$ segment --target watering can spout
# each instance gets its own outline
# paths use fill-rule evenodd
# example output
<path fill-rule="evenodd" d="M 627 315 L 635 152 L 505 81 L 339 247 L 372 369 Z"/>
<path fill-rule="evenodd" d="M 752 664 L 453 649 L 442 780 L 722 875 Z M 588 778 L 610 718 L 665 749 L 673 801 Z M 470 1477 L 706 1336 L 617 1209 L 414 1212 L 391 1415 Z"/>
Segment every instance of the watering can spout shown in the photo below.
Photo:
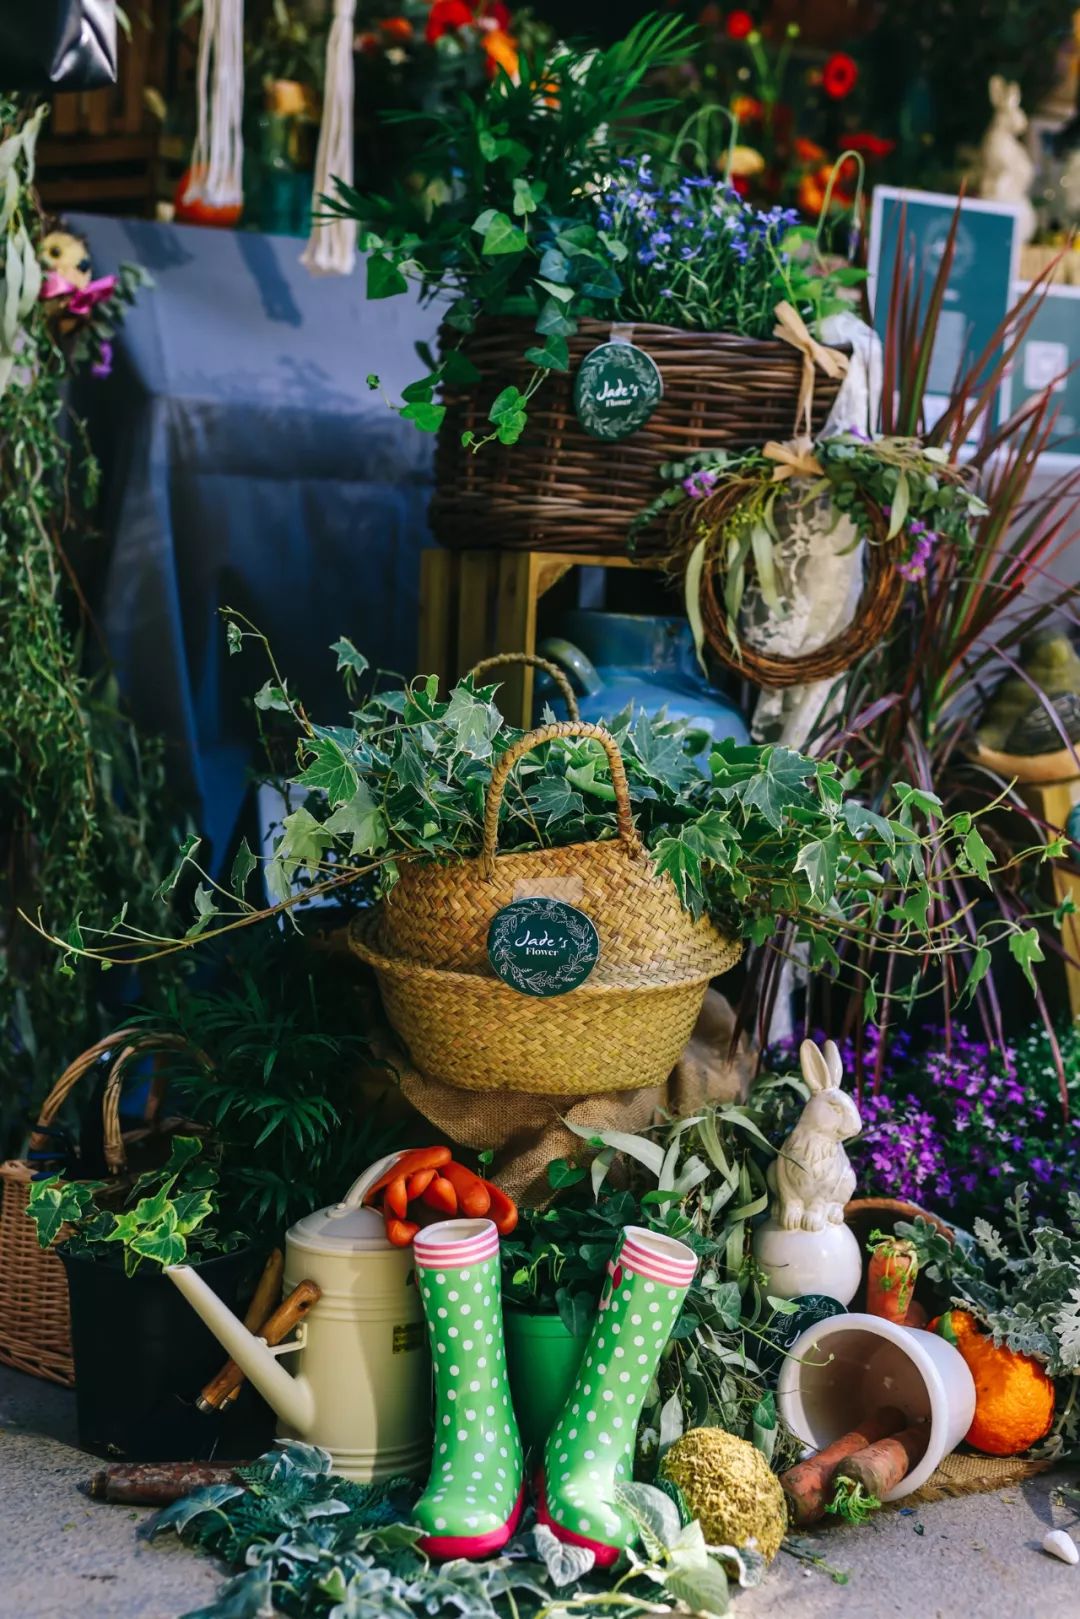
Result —
<path fill-rule="evenodd" d="M 176 1286 L 226 1351 L 270 1405 L 282 1424 L 302 1437 L 311 1430 L 315 1414 L 313 1391 L 305 1378 L 291 1376 L 264 1341 L 251 1333 L 192 1267 L 180 1265 L 166 1268 L 164 1273 Z"/>

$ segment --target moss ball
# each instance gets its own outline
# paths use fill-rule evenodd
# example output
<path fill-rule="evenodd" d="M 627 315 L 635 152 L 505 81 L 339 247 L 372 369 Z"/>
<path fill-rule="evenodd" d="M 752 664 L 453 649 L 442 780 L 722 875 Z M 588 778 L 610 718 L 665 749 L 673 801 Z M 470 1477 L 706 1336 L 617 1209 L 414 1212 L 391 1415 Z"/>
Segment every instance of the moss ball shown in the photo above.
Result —
<path fill-rule="evenodd" d="M 718 1428 L 692 1428 L 669 1449 L 661 1465 L 661 1475 L 677 1486 L 689 1510 L 700 1522 L 707 1543 L 744 1546 L 752 1541 L 768 1562 L 776 1556 L 787 1529 L 787 1512 L 784 1491 L 761 1452 L 748 1442 Z"/>

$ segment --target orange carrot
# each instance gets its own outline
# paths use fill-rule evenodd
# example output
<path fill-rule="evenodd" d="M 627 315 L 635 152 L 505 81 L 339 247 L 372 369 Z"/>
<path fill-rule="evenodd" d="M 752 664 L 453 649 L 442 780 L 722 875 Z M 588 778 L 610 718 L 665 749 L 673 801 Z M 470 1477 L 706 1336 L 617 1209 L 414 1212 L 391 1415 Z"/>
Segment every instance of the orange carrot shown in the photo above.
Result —
<path fill-rule="evenodd" d="M 788 1469 L 779 1479 L 788 1497 L 794 1521 L 801 1526 L 823 1518 L 833 1478 L 838 1469 L 846 1459 L 903 1428 L 906 1420 L 900 1409 L 886 1406 L 860 1422 L 857 1428 L 845 1434 L 814 1455 Z"/>
<path fill-rule="evenodd" d="M 455 1216 L 458 1212 L 458 1200 L 456 1191 L 450 1181 L 438 1173 L 425 1191 L 422 1200 L 426 1205 L 447 1216 Z"/>
<path fill-rule="evenodd" d="M 386 1223 L 386 1234 L 389 1241 L 396 1247 L 408 1247 L 420 1228 L 416 1223 L 387 1216 Z"/>
<path fill-rule="evenodd" d="M 491 1197 L 487 1186 L 481 1178 L 464 1166 L 452 1161 L 442 1168 L 441 1173 L 451 1184 L 456 1192 L 461 1213 L 470 1217 L 482 1217 L 488 1214 L 491 1206 Z"/>
<path fill-rule="evenodd" d="M 489 1195 L 490 1201 L 488 1214 L 500 1235 L 507 1236 L 516 1228 L 518 1221 L 518 1211 L 516 1205 L 510 1197 L 492 1182 L 484 1181 L 482 1183 Z"/>
<path fill-rule="evenodd" d="M 365 1203 L 374 1202 L 377 1193 L 394 1180 L 403 1175 L 407 1176 L 421 1169 L 430 1168 L 438 1169 L 451 1159 L 451 1150 L 443 1145 L 429 1148 L 413 1149 L 402 1152 L 395 1163 L 389 1168 L 369 1187 L 365 1197 Z"/>
<path fill-rule="evenodd" d="M 408 1197 L 406 1176 L 400 1175 L 386 1185 L 384 1196 L 384 1209 L 403 1221 L 407 1214 Z"/>
<path fill-rule="evenodd" d="M 409 1175 L 407 1181 L 407 1198 L 410 1203 L 421 1197 L 437 1174 L 437 1170 L 433 1168 L 418 1170 Z"/>
<path fill-rule="evenodd" d="M 898 1324 L 903 1324 L 912 1303 L 914 1286 L 918 1271 L 918 1258 L 912 1243 L 904 1239 L 896 1239 L 876 1232 L 871 1234 L 870 1257 L 867 1272 L 866 1295 L 866 1312 Z"/>
<path fill-rule="evenodd" d="M 864 1497 L 872 1497 L 881 1503 L 919 1461 L 925 1452 L 930 1432 L 928 1423 L 918 1423 L 910 1426 L 859 1451 L 842 1462 L 836 1472 L 835 1482 L 846 1479 L 861 1487 Z"/>

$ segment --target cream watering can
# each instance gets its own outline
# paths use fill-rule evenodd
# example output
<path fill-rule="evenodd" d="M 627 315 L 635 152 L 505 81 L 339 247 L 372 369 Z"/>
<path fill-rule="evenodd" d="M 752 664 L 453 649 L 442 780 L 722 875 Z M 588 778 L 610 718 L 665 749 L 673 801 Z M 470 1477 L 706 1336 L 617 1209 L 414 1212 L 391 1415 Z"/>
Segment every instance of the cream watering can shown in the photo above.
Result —
<path fill-rule="evenodd" d="M 421 1300 L 412 1278 L 412 1248 L 396 1248 L 386 1239 L 382 1215 L 362 1204 L 369 1187 L 402 1156 L 395 1152 L 370 1165 L 340 1202 L 303 1217 L 286 1232 L 284 1282 L 285 1298 L 304 1281 L 316 1283 L 320 1296 L 291 1339 L 273 1347 L 243 1326 L 195 1270 L 182 1264 L 165 1271 L 219 1342 L 276 1412 L 280 1438 L 298 1438 L 331 1451 L 335 1473 L 363 1482 L 426 1470 L 430 1464 L 431 1367 Z M 293 1372 L 281 1362 L 291 1357 Z"/>

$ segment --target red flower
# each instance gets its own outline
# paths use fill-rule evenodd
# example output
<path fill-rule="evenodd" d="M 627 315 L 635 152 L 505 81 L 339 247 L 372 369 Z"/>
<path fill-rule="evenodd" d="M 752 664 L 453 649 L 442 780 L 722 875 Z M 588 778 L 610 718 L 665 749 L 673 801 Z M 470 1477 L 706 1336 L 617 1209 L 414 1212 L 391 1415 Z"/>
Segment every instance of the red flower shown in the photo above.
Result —
<path fill-rule="evenodd" d="M 511 13 L 502 0 L 492 0 L 492 3 L 485 3 L 481 0 L 481 4 L 477 8 L 477 18 L 490 20 L 496 28 L 505 32 L 509 31 L 511 19 Z"/>
<path fill-rule="evenodd" d="M 446 33 L 454 32 L 475 22 L 472 7 L 463 0 L 435 0 L 430 13 L 425 31 L 425 37 L 429 43 L 434 43 Z"/>
<path fill-rule="evenodd" d="M 845 143 L 847 147 L 874 158 L 885 158 L 895 149 L 895 141 L 869 132 L 858 132 L 845 136 Z"/>
<path fill-rule="evenodd" d="M 413 30 L 411 22 L 403 16 L 395 16 L 377 21 L 377 26 L 387 37 L 401 41 L 407 41 L 412 38 Z"/>
<path fill-rule="evenodd" d="M 843 53 L 836 53 L 826 61 L 821 81 L 826 94 L 837 100 L 845 98 L 853 89 L 858 78 L 858 69 L 856 63 L 850 56 Z"/>
<path fill-rule="evenodd" d="M 749 13 L 743 10 L 734 10 L 727 17 L 726 30 L 728 37 L 736 40 L 746 38 L 754 29 L 754 22 Z"/>
<path fill-rule="evenodd" d="M 738 196 L 744 198 L 748 197 L 750 189 L 749 180 L 743 176 L 736 175 L 731 177 L 729 183 Z"/>

